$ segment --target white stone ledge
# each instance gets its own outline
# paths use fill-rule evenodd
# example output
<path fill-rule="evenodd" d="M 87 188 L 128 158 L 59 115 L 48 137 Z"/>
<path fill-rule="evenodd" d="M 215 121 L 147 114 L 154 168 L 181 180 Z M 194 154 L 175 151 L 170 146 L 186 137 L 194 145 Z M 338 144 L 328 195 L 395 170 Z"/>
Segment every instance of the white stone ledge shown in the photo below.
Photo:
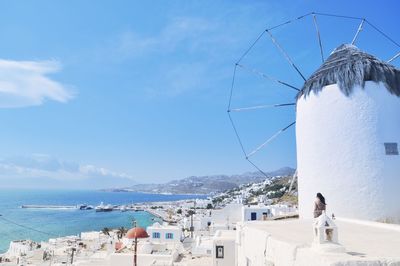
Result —
<path fill-rule="evenodd" d="M 373 227 L 378 228 L 396 231 L 400 232 L 400 225 L 396 224 L 390 224 L 379 222 L 370 221 L 354 219 L 341 217 L 336 217 L 336 220 L 340 221 L 345 222 L 362 225 L 369 226 Z"/>

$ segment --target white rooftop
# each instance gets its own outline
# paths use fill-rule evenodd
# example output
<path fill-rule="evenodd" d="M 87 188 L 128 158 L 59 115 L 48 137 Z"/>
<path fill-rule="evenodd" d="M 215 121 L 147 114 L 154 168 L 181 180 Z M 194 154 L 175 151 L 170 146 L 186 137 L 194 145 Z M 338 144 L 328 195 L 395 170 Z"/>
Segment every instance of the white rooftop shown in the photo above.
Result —
<path fill-rule="evenodd" d="M 351 255 L 355 260 L 358 256 L 361 259 L 369 258 L 375 258 L 394 259 L 400 261 L 400 225 L 388 225 L 372 222 L 359 223 L 347 220 L 336 219 L 335 222 L 339 231 L 339 243 L 345 247 L 346 251 L 346 256 Z M 245 225 L 248 227 L 258 229 L 268 232 L 274 239 L 280 240 L 302 247 L 307 246 L 311 246 L 313 239 L 312 225 L 313 219 L 290 219 L 292 220 L 268 221 L 253 221 Z"/>
<path fill-rule="evenodd" d="M 234 230 L 217 230 L 217 231 L 214 237 L 222 238 L 227 239 L 235 239 L 236 237 L 236 231 Z"/>

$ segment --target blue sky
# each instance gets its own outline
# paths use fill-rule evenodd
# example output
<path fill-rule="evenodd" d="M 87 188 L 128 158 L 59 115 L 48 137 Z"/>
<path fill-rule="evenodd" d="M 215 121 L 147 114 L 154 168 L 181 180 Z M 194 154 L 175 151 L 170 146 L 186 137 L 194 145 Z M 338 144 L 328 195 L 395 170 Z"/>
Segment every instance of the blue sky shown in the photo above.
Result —
<path fill-rule="evenodd" d="M 1 1 L 0 6 L 0 120 L 3 126 L 0 132 L 0 187 L 97 187 L 126 185 L 132 183 L 162 182 L 191 175 L 232 174 L 255 170 L 244 158 L 232 129 L 226 113 L 234 63 L 265 28 L 312 11 L 365 17 L 400 43 L 398 19 L 399 2 L 349 1 L 181 1 Z M 295 120 L 294 107 L 284 109 L 239 113 L 233 115 L 247 151 L 251 151 L 275 132 Z M 307 76 L 317 68 L 320 61 L 312 20 L 305 21 L 273 32 Z M 266 82 L 253 74 L 240 71 L 232 103 L 236 107 L 286 102 L 292 102 L 295 94 L 291 91 Z M 301 81 L 266 37 L 243 59 L 243 64 L 301 86 Z M 294 127 L 254 156 L 254 160 L 264 171 L 273 170 L 285 166 L 296 167 Z M 358 27 L 359 21 L 334 21 L 317 17 L 325 46 L 325 56 L 336 46 L 351 39 Z M 398 52 L 395 47 L 367 27 L 360 35 L 360 47 L 386 59 Z"/>

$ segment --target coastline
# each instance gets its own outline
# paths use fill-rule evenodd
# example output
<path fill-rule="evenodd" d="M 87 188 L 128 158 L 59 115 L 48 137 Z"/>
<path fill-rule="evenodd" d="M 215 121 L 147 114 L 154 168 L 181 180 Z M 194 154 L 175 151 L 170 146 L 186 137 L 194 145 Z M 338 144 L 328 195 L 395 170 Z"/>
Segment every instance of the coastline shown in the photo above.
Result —
<path fill-rule="evenodd" d="M 196 196 L 190 195 L 166 195 L 134 193 L 121 193 L 101 192 L 97 190 L 87 190 L 83 191 L 79 190 L 38 190 L 5 190 L 0 196 L 0 206 L 2 210 L 0 213 L 4 218 L 24 226 L 36 229 L 45 228 L 47 235 L 24 228 L 2 220 L 2 225 L 3 236 L 0 242 L 0 253 L 6 252 L 11 241 L 21 239 L 31 239 L 37 241 L 45 241 L 49 239 L 50 235 L 59 236 L 76 235 L 82 232 L 100 230 L 105 227 L 116 228 L 123 226 L 127 228 L 131 227 L 133 217 L 137 220 L 141 226 L 146 226 L 153 223 L 152 218 L 160 219 L 149 212 L 139 212 L 129 211 L 123 212 L 115 210 L 111 212 L 97 213 L 93 210 L 65 209 L 24 209 L 20 207 L 23 205 L 60 205 L 71 206 L 85 203 L 96 206 L 102 201 L 105 203 L 114 205 L 124 203 L 137 206 L 141 205 L 149 208 L 154 205 L 167 204 L 176 202 L 182 200 L 191 200 L 194 198 L 206 198 L 201 195 Z"/>
<path fill-rule="evenodd" d="M 162 211 L 156 211 L 156 209 L 152 209 L 152 207 L 167 206 L 175 205 L 182 201 L 188 201 L 195 200 L 195 198 L 191 199 L 179 200 L 166 201 L 144 202 L 139 202 L 130 205 L 133 207 L 141 207 L 141 210 L 136 210 L 132 209 L 125 212 L 128 213 L 133 213 L 143 212 L 148 214 L 150 219 L 152 223 L 157 221 L 158 218 L 162 222 L 172 222 L 174 221 L 168 218 L 166 213 Z M 48 209 L 57 210 L 66 210 L 71 208 L 64 209 L 60 208 L 51 208 L 55 206 L 48 205 L 50 206 L 34 206 L 40 209 L 46 209 L 46 207 L 51 207 Z M 54 238 L 60 238 L 60 239 L 72 236 L 77 236 L 75 235 L 59 235 Z M 32 239 L 14 239 L 9 242 L 10 247 L 11 242 L 17 241 L 30 240 Z M 92 232 L 94 231 L 82 231 L 77 234 L 79 236 L 83 234 Z M 48 242 L 55 237 L 50 237 L 47 239 L 40 242 Z M 0 253 L 0 256 L 6 255 L 7 251 L 6 249 L 4 252 Z M 113 230 L 117 230 L 119 228 L 117 227 L 109 229 Z M 24 208 L 25 204 L 20 208 Z M 94 232 L 102 232 L 100 230 Z"/>
<path fill-rule="evenodd" d="M 143 194 L 160 195 L 164 195 L 168 196 L 168 195 L 187 196 L 196 196 L 207 197 L 211 197 L 212 195 L 208 193 L 209 194 L 195 193 L 181 193 L 163 192 L 154 192 L 144 191 L 140 191 L 125 189 L 101 189 L 97 191 L 105 192 L 122 193 L 136 193 Z"/>

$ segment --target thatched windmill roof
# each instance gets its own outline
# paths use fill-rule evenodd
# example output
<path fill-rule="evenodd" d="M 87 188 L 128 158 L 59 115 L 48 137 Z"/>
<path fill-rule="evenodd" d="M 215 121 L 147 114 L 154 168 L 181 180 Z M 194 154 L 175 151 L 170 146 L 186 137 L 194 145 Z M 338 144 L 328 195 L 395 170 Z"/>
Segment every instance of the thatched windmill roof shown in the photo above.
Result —
<path fill-rule="evenodd" d="M 356 46 L 348 44 L 343 44 L 334 50 L 328 58 L 317 71 L 313 73 L 309 79 L 305 83 L 297 96 L 297 100 L 302 96 L 306 97 L 312 92 L 317 93 L 321 91 L 324 86 L 332 84 L 337 84 L 342 92 L 347 96 L 351 94 L 355 86 L 360 85 L 358 86 L 364 87 L 366 81 L 382 82 L 386 87 L 390 93 L 400 97 L 400 70 L 392 65 L 380 60 L 375 57 L 360 50 Z"/>

